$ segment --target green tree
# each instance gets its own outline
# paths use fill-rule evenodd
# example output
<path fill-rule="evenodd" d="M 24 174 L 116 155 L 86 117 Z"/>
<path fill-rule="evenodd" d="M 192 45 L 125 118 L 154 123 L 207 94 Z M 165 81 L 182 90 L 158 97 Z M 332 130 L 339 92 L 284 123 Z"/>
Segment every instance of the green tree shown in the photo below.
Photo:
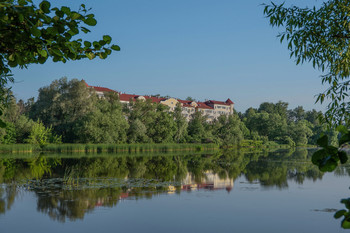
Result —
<path fill-rule="evenodd" d="M 252 114 L 250 118 L 246 120 L 246 125 L 248 129 L 252 132 L 257 132 L 261 136 L 266 136 L 270 139 L 268 140 L 273 140 L 278 137 L 280 137 L 286 135 L 287 129 L 287 124 L 286 119 L 282 118 L 279 114 L 263 112 L 261 113 Z"/>
<path fill-rule="evenodd" d="M 62 136 L 63 142 L 75 142 L 80 137 L 78 128 L 81 120 L 88 114 L 97 110 L 96 105 L 97 97 L 92 90 L 88 89 L 83 81 L 75 79 L 68 81 L 67 78 L 62 78 L 58 80 L 55 80 L 48 86 L 39 89 L 39 94 L 38 99 L 32 107 L 29 115 L 34 120 L 40 119 L 47 127 L 52 126 L 55 133 Z"/>
<path fill-rule="evenodd" d="M 288 112 L 288 120 L 291 121 L 295 122 L 305 119 L 305 115 L 306 115 L 305 111 L 302 106 L 299 106 L 295 108 L 296 109 L 290 110 Z"/>
<path fill-rule="evenodd" d="M 207 133 L 205 130 L 206 122 L 206 118 L 202 113 L 202 112 L 197 110 L 196 112 L 191 115 L 191 120 L 189 121 L 188 128 L 188 134 L 190 137 L 190 141 L 199 143 L 206 138 Z"/>
<path fill-rule="evenodd" d="M 151 141 L 147 135 L 147 129 L 145 125 L 139 119 L 135 119 L 131 121 L 130 122 L 130 126 L 128 130 L 128 142 L 131 143 L 136 143 L 140 142 L 141 143 L 146 143 Z"/>
<path fill-rule="evenodd" d="M 127 141 L 126 135 L 129 125 L 123 114 L 121 103 L 120 105 L 118 94 L 110 92 L 111 93 L 106 93 L 105 97 L 97 100 L 96 106 L 96 110 L 89 113 L 80 120 L 78 122 L 77 133 L 76 133 L 78 137 L 77 141 L 84 143 L 123 143 Z"/>
<path fill-rule="evenodd" d="M 156 143 L 167 142 L 171 142 L 173 141 L 173 137 L 176 131 L 176 125 L 173 116 L 169 113 L 169 109 L 166 105 L 158 104 L 157 106 L 155 118 L 153 120 L 150 124 L 148 130 L 148 134 L 152 141 Z"/>
<path fill-rule="evenodd" d="M 288 127 L 289 134 L 291 138 L 296 144 L 297 145 L 307 145 L 309 137 L 312 136 L 312 131 L 309 126 L 311 125 L 307 122 L 308 121 L 302 120 L 295 123 L 293 122 L 290 123 Z"/>
<path fill-rule="evenodd" d="M 61 141 L 61 137 L 54 134 L 53 131 L 52 127 L 47 128 L 44 125 L 41 121 L 38 120 L 32 127 L 29 137 L 26 141 L 26 142 L 31 144 L 38 145 L 42 148 L 49 143 L 60 143 Z"/>
<path fill-rule="evenodd" d="M 174 141 L 178 143 L 181 142 L 186 142 L 187 130 L 188 123 L 185 118 L 182 114 L 182 108 L 180 103 L 178 103 L 175 108 L 173 113 L 176 126 L 176 131 L 174 135 Z"/>
<path fill-rule="evenodd" d="M 240 120 L 237 114 L 233 114 L 235 115 L 228 115 L 230 116 L 222 115 L 217 120 L 220 126 L 218 127 L 216 131 L 213 132 L 220 140 L 221 143 L 226 146 L 231 145 L 238 145 L 242 141 L 244 137 L 242 129 L 243 125 L 244 126 L 242 122 Z"/>

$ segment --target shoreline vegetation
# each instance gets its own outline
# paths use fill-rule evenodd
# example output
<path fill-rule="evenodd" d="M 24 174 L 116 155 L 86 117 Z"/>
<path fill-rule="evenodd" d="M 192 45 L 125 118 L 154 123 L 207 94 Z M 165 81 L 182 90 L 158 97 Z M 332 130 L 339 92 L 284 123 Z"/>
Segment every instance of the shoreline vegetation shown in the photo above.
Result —
<path fill-rule="evenodd" d="M 220 150 L 234 149 L 251 150 L 278 149 L 291 149 L 290 145 L 284 144 L 278 144 L 273 142 L 264 144 L 257 142 L 253 143 L 248 140 L 239 145 L 223 147 L 216 144 L 210 143 L 205 144 L 195 143 L 162 143 L 156 144 L 152 143 L 144 144 L 67 144 L 48 144 L 41 148 L 41 147 L 35 144 L 10 144 L 8 145 L 4 144 L 0 145 L 0 154 L 32 153 L 36 152 L 73 153 L 125 153 L 133 154 L 131 153 L 156 152 L 212 152 Z M 316 146 L 310 145 L 306 145 L 302 148 L 311 148 Z"/>
<path fill-rule="evenodd" d="M 153 152 L 162 152 L 185 151 L 214 151 L 219 149 L 219 146 L 215 144 L 178 144 L 172 143 L 150 144 L 70 144 L 48 144 L 41 148 L 41 147 L 35 144 L 20 144 L 0 145 L 0 153 L 21 153 L 42 152 L 71 153 L 100 153 L 104 152 L 113 153 L 124 153 Z"/>

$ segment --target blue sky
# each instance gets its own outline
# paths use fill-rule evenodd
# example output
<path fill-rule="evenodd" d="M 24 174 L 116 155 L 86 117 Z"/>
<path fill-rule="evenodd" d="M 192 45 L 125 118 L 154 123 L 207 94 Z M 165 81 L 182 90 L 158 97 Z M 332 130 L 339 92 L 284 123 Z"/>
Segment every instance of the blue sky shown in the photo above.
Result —
<path fill-rule="evenodd" d="M 43 65 L 31 65 L 25 70 L 13 69 L 16 82 L 12 87 L 16 98 L 26 99 L 37 96 L 39 87 L 48 85 L 54 80 L 65 76 L 69 78 L 85 79 L 91 85 L 108 87 L 115 90 L 133 94 L 159 94 L 182 98 L 189 96 L 199 100 L 211 99 L 222 100 L 229 98 L 235 103 L 235 108 L 239 111 L 244 111 L 250 107 L 258 107 L 261 102 L 276 102 L 280 100 L 289 102 L 290 109 L 300 105 L 307 109 L 325 110 L 325 106 L 319 104 L 315 105 L 315 95 L 326 89 L 321 84 L 320 73 L 312 68 L 311 64 L 296 65 L 289 57 L 289 53 L 285 44 L 280 44 L 276 36 L 279 30 L 271 28 L 263 14 L 262 0 L 126 0 L 122 1 L 114 0 L 87 1 L 73 0 L 53 0 L 52 6 L 67 5 L 76 10 L 81 2 L 92 8 L 91 12 L 95 14 L 98 23 L 85 38 L 92 40 L 100 39 L 105 34 L 111 35 L 114 42 L 121 47 L 121 52 L 115 52 L 106 60 L 96 59 L 92 61 L 70 61 L 65 64 L 48 62 Z M 286 5 L 311 6 L 323 2 L 312 0 L 286 0 Z"/>

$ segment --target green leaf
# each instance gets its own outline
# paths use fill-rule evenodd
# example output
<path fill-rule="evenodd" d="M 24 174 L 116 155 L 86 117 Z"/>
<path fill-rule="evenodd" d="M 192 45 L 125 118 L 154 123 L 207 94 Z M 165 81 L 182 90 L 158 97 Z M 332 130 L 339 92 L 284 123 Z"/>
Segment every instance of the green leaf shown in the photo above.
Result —
<path fill-rule="evenodd" d="M 30 30 L 31 34 L 36 37 L 40 37 L 41 36 L 41 32 L 38 28 L 34 27 L 33 26 Z"/>
<path fill-rule="evenodd" d="M 90 26 L 94 26 L 98 23 L 97 22 L 94 18 L 86 18 L 84 22 L 86 22 L 84 23 Z"/>
<path fill-rule="evenodd" d="M 48 27 L 46 30 L 48 34 L 54 35 L 58 34 L 58 31 L 56 27 Z"/>
<path fill-rule="evenodd" d="M 94 59 L 96 55 L 94 53 L 90 52 L 88 53 L 86 53 L 86 55 L 90 60 Z"/>
<path fill-rule="evenodd" d="M 0 120 L 0 128 L 6 128 L 7 124 L 1 119 Z"/>
<path fill-rule="evenodd" d="M 71 15 L 71 19 L 74 20 L 75 20 L 81 17 L 81 14 L 77 13 L 78 12 L 73 12 Z"/>
<path fill-rule="evenodd" d="M 81 27 L 81 30 L 85 33 L 87 33 L 92 32 L 90 30 L 85 27 Z"/>
<path fill-rule="evenodd" d="M 346 143 L 350 142 L 350 133 L 346 133 L 348 134 L 343 134 L 339 140 L 339 144 L 340 146 L 344 144 L 345 143 Z"/>
<path fill-rule="evenodd" d="M 12 61 L 9 61 L 8 64 L 10 67 L 16 67 L 18 64 L 16 60 Z"/>
<path fill-rule="evenodd" d="M 15 59 L 15 54 L 13 53 L 9 55 L 8 60 L 10 61 L 14 61 Z"/>
<path fill-rule="evenodd" d="M 335 155 L 338 153 L 338 148 L 333 146 L 328 146 L 324 148 L 326 149 L 324 150 L 326 150 L 328 154 Z"/>
<path fill-rule="evenodd" d="M 84 46 L 87 47 L 91 47 L 92 43 L 91 45 L 91 42 L 87 41 L 84 41 Z"/>
<path fill-rule="evenodd" d="M 342 221 L 342 226 L 341 224 L 342 228 L 346 229 L 350 229 L 350 219 L 347 218 Z"/>
<path fill-rule="evenodd" d="M 322 147 L 327 147 L 328 143 L 328 136 L 326 135 L 321 136 L 317 141 L 317 144 Z"/>
<path fill-rule="evenodd" d="M 102 52 L 99 54 L 99 56 L 102 60 L 103 59 L 107 58 L 107 54 Z"/>
<path fill-rule="evenodd" d="M 64 12 L 60 10 L 56 10 L 55 14 L 59 17 L 61 18 L 64 17 Z"/>
<path fill-rule="evenodd" d="M 347 153 L 344 151 L 339 151 L 338 154 L 338 156 L 340 160 L 341 164 L 345 164 L 347 162 L 348 158 Z"/>
<path fill-rule="evenodd" d="M 100 40 L 99 43 L 102 47 L 103 46 L 107 43 L 103 40 Z"/>
<path fill-rule="evenodd" d="M 334 218 L 338 219 L 342 217 L 347 211 L 345 210 L 341 210 L 337 211 L 334 215 Z"/>
<path fill-rule="evenodd" d="M 110 49 L 104 48 L 106 54 L 109 55 L 111 54 L 111 50 Z"/>
<path fill-rule="evenodd" d="M 46 1 L 42 1 L 39 5 L 40 9 L 45 13 L 48 14 L 46 13 L 50 13 L 50 6 L 51 6 L 50 2 Z"/>
<path fill-rule="evenodd" d="M 63 55 L 63 54 L 59 49 L 53 48 L 51 50 L 52 53 L 60 57 L 64 56 Z"/>
<path fill-rule="evenodd" d="M 107 44 L 111 44 L 110 43 L 112 39 L 109 35 L 105 35 L 104 34 L 103 39 Z"/>
<path fill-rule="evenodd" d="M 40 64 L 44 64 L 46 62 L 47 58 L 45 57 L 40 57 L 39 56 L 38 61 Z"/>
<path fill-rule="evenodd" d="M 112 44 L 111 49 L 116 51 L 120 51 L 120 47 L 117 45 L 113 45 Z"/>
<path fill-rule="evenodd" d="M 39 54 L 43 57 L 47 57 L 47 52 L 48 51 L 39 49 L 37 50 Z"/>
<path fill-rule="evenodd" d="M 335 169 L 338 165 L 337 161 L 333 160 L 335 159 L 330 156 L 327 156 L 319 166 L 319 169 L 324 172 L 331 172 L 335 170 Z"/>
<path fill-rule="evenodd" d="M 345 134 L 349 133 L 349 132 L 346 126 L 342 125 L 338 125 L 336 128 L 337 131 L 343 134 Z"/>
<path fill-rule="evenodd" d="M 27 5 L 27 1 L 25 0 L 18 0 L 18 4 L 22 6 Z"/>
<path fill-rule="evenodd" d="M 319 165 L 324 159 L 324 158 L 328 156 L 326 150 L 324 149 L 323 149 L 316 151 L 312 156 L 312 163 L 316 165 Z"/>
<path fill-rule="evenodd" d="M 94 48 L 98 50 L 101 48 L 101 44 L 100 46 L 99 42 L 95 41 L 93 43 Z"/>
<path fill-rule="evenodd" d="M 63 6 L 61 7 L 61 11 L 63 11 L 66 15 L 70 15 L 71 11 L 69 7 Z"/>
<path fill-rule="evenodd" d="M 19 16 L 19 21 L 22 22 L 24 22 L 24 18 L 23 14 L 19 14 L 18 18 Z"/>

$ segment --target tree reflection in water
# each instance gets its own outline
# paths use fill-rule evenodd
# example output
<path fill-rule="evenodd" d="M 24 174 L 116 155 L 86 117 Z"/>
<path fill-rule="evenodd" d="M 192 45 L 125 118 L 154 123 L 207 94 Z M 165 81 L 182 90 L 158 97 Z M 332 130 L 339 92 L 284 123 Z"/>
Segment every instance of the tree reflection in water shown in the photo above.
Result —
<path fill-rule="evenodd" d="M 288 182 L 292 181 L 302 184 L 306 178 L 315 181 L 322 178 L 323 174 L 310 161 L 311 152 L 305 149 L 301 149 L 294 151 L 278 151 L 272 152 L 252 151 L 228 151 L 212 154 L 148 156 L 132 155 L 105 155 L 99 154 L 79 157 L 59 155 L 38 155 L 23 159 L 17 158 L 0 159 L 0 213 L 4 213 L 11 208 L 19 191 L 23 187 L 36 194 L 37 198 L 37 210 L 46 214 L 55 220 L 61 221 L 83 219 L 86 213 L 93 211 L 97 206 L 111 207 L 116 206 L 120 200 L 125 199 L 151 198 L 156 195 L 201 189 L 225 189 L 229 192 L 233 187 L 234 181 L 243 174 L 249 182 L 258 182 L 262 186 L 267 188 L 276 187 L 280 189 L 288 188 Z M 346 167 L 339 167 L 335 173 L 339 175 L 350 175 L 350 169 Z"/>

